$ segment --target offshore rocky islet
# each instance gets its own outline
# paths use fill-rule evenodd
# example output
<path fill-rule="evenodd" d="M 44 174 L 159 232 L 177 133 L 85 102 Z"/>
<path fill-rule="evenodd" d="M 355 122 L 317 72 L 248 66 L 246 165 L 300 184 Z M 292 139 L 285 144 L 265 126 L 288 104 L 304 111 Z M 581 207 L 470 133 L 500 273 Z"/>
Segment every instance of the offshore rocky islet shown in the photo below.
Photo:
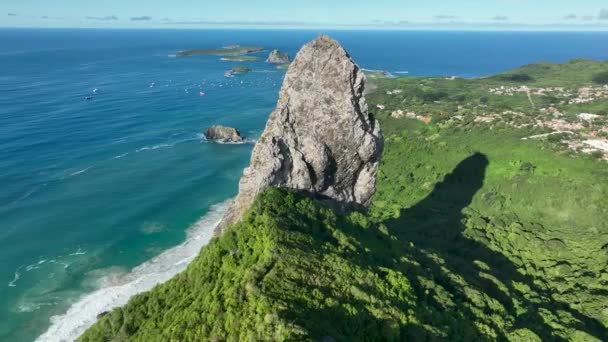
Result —
<path fill-rule="evenodd" d="M 273 49 L 270 53 L 267 59 L 266 60 L 267 63 L 276 64 L 287 64 L 291 62 L 291 60 L 289 54 L 287 53 L 282 52 L 277 49 Z"/>
<path fill-rule="evenodd" d="M 212 141 L 224 142 L 225 143 L 229 142 L 234 143 L 240 143 L 245 141 L 241 134 L 237 129 L 220 125 L 215 125 L 206 129 L 204 133 L 205 138 Z"/>

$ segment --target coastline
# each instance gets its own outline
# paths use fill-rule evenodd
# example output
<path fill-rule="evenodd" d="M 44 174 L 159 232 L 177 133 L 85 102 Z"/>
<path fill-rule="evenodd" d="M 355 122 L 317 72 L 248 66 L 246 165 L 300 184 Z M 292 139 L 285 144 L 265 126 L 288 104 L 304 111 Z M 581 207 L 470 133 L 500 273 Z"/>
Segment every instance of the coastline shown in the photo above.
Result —
<path fill-rule="evenodd" d="M 234 200 L 230 199 L 211 206 L 210 210 L 187 230 L 187 238 L 183 243 L 167 250 L 155 257 L 134 268 L 125 274 L 107 274 L 99 280 L 100 288 L 79 298 L 64 314 L 50 317 L 51 324 L 47 330 L 35 340 L 40 342 L 61 341 L 71 341 L 76 339 L 87 329 L 97 321 L 97 316 L 102 313 L 124 305 L 134 296 L 150 290 L 157 285 L 164 283 L 183 271 L 198 255 L 201 248 L 208 244 L 214 235 L 215 228 L 220 222 L 225 212 Z"/>

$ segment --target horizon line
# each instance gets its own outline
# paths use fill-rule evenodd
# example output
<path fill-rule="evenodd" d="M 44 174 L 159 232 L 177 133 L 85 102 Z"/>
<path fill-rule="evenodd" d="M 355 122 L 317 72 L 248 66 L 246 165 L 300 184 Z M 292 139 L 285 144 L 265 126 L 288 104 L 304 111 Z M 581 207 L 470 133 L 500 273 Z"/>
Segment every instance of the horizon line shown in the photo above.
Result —
<path fill-rule="evenodd" d="M 524 26 L 518 27 L 477 27 L 473 26 L 469 27 L 430 27 L 420 26 L 416 27 L 350 26 L 347 27 L 341 26 L 332 27 L 328 26 L 296 26 L 292 27 L 280 26 L 248 26 L 216 26 L 194 27 L 134 27 L 130 26 L 118 27 L 93 27 L 71 26 L 0 26 L 0 29 L 16 29 L 67 30 L 71 29 L 92 30 L 199 30 L 245 30 L 274 31 L 279 30 L 302 31 L 328 30 L 337 31 L 430 31 L 453 32 L 553 32 L 592 33 L 608 33 L 608 27 L 598 27 L 594 28 L 586 27 L 544 27 L 540 25 L 537 27 Z"/>

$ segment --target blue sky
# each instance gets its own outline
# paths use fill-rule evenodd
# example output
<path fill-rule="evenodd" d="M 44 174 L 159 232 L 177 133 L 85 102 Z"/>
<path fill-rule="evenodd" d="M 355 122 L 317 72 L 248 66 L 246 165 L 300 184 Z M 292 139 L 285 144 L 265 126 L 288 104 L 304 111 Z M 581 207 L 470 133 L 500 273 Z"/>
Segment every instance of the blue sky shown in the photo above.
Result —
<path fill-rule="evenodd" d="M 0 27 L 77 27 L 120 28 L 203 28 L 213 27 L 292 28 L 320 27 L 324 28 L 399 29 L 476 29 L 587 30 L 608 30 L 608 0 L 426 0 L 422 1 L 404 0 L 308 0 L 300 1 L 278 0 L 99 0 L 1 0 L 0 6 Z"/>

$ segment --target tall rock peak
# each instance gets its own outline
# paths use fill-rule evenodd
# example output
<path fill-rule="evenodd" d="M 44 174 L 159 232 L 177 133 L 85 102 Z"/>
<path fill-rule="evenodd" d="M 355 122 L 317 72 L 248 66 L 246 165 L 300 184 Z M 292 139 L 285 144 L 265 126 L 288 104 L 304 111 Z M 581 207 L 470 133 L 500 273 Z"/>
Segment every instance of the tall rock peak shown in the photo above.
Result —
<path fill-rule="evenodd" d="M 339 210 L 367 207 L 375 190 L 375 180 L 383 145 L 383 139 L 378 122 L 369 114 L 364 92 L 366 77 L 339 43 L 326 35 L 321 35 L 301 49 L 287 71 L 276 108 L 271 114 L 264 131 L 253 149 L 250 165 L 244 172 L 239 185 L 239 194 L 217 229 L 219 234 L 229 225 L 239 220 L 255 199 L 256 195 L 269 186 L 283 187 L 310 194 L 314 197 L 326 201 Z"/>

